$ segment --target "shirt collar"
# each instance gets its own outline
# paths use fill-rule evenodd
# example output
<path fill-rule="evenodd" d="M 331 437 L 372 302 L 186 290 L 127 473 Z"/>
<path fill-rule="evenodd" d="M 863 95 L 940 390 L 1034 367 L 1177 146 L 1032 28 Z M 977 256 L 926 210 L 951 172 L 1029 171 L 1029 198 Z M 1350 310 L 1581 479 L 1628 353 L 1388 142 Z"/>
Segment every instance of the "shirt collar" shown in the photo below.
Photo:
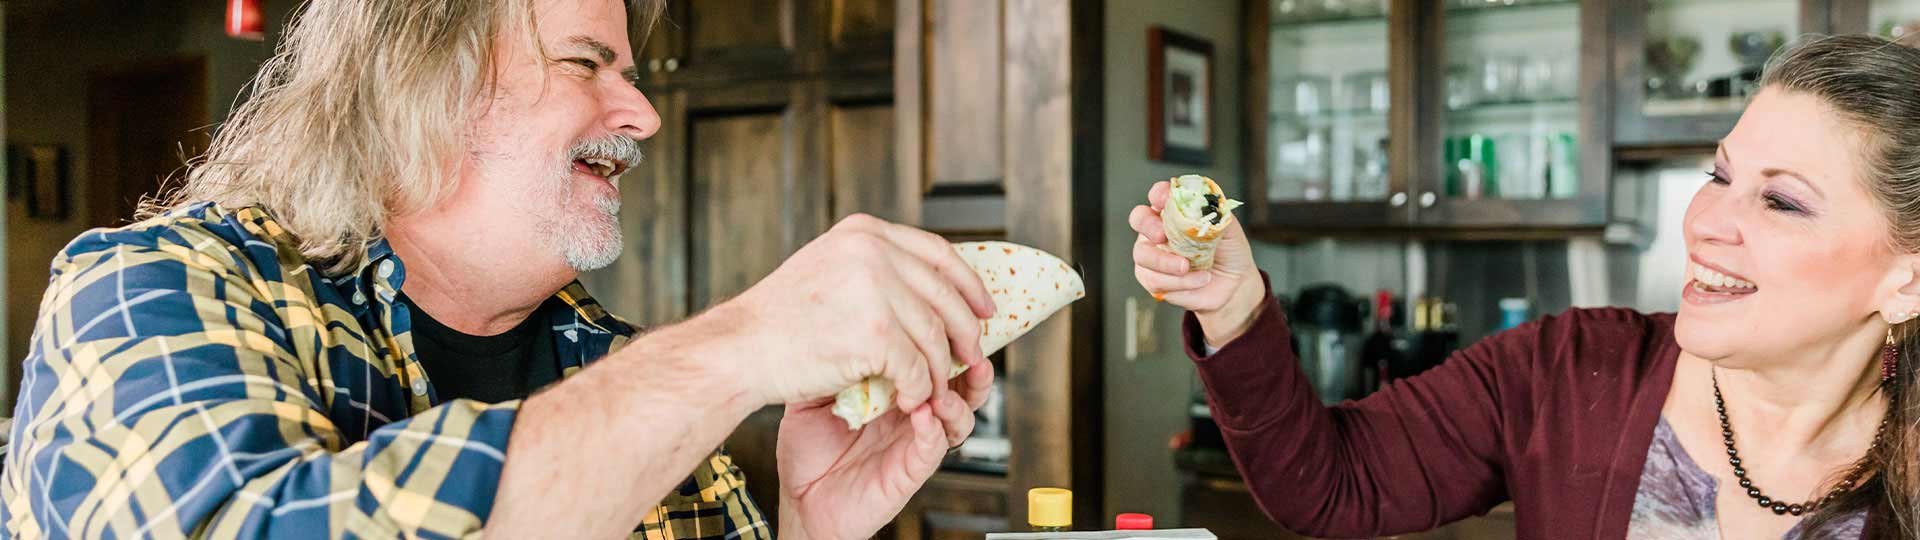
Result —
<path fill-rule="evenodd" d="M 367 257 L 353 274 L 361 281 L 355 290 L 369 290 L 387 303 L 391 304 L 403 285 L 406 274 L 405 264 L 394 252 L 386 238 L 381 238 L 369 245 Z M 602 332 L 626 336 L 632 335 L 636 330 L 630 325 L 607 312 L 601 304 L 590 295 L 578 280 L 574 280 L 554 294 L 578 315 L 581 321 Z"/>

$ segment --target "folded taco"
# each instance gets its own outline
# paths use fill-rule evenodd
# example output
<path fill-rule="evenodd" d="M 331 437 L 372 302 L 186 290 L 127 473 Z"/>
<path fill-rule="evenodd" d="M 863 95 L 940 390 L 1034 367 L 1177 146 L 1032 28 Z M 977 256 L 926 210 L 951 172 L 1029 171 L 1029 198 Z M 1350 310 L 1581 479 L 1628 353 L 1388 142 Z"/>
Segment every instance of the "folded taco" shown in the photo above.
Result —
<path fill-rule="evenodd" d="M 1240 202 L 1227 198 L 1219 186 L 1209 178 L 1197 175 L 1184 175 L 1171 180 L 1172 188 L 1167 204 L 1161 213 L 1163 227 L 1168 239 L 1164 249 L 1188 259 L 1193 270 L 1205 270 L 1211 268 L 1219 237 L 1233 218 L 1231 212 L 1240 206 Z"/>
<path fill-rule="evenodd" d="M 979 343 L 984 354 L 991 355 L 1025 334 L 1067 305 L 1085 296 L 1085 287 L 1080 275 L 1063 261 L 1041 250 L 1008 242 L 970 242 L 956 244 L 955 249 L 961 257 L 980 277 L 998 307 L 996 316 L 982 321 L 983 330 Z M 848 422 L 850 429 L 857 429 L 894 407 L 895 392 L 892 382 L 875 376 L 838 393 L 832 413 Z M 968 367 L 957 362 L 947 377 L 952 378 L 964 372 Z"/>

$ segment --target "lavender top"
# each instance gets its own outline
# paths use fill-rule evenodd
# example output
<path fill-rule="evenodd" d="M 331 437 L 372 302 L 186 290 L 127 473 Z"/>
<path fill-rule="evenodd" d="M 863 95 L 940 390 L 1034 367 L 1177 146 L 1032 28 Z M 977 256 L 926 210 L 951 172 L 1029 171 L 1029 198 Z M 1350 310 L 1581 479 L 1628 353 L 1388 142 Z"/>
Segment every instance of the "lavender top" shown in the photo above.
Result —
<path fill-rule="evenodd" d="M 1666 419 L 1662 416 L 1658 423 L 1645 461 L 1630 520 L 1628 537 L 1669 540 L 1720 540 L 1716 506 L 1718 481 L 1690 458 L 1681 445 Z M 1866 519 L 1865 511 L 1860 511 L 1848 516 L 1826 530 L 1808 537 L 1798 524 L 1784 536 L 1784 540 L 1856 540 L 1861 538 Z"/>

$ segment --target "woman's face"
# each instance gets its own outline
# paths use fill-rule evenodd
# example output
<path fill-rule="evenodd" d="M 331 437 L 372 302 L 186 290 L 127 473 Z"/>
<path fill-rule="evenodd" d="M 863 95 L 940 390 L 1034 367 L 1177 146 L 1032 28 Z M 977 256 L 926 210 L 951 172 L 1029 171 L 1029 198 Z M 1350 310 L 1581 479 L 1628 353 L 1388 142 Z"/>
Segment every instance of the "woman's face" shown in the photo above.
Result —
<path fill-rule="evenodd" d="M 1868 322 L 1889 305 L 1910 275 L 1899 270 L 1884 213 L 1868 193 L 1862 171 L 1860 133 L 1817 96 L 1769 87 L 1756 97 L 1718 149 L 1714 170 L 1694 197 L 1685 215 L 1684 236 L 1690 260 L 1676 330 L 1678 343 L 1691 354 L 1711 360 L 1733 359 L 1736 363 L 1820 349 L 1866 330 Z"/>

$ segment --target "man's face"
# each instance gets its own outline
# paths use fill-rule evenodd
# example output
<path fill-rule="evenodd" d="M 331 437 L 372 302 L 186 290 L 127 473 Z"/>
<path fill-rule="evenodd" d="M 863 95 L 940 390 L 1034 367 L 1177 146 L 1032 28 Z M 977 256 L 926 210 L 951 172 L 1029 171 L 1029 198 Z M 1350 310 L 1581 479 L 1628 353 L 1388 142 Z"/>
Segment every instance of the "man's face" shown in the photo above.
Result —
<path fill-rule="evenodd" d="M 545 59 L 524 40 L 524 30 L 511 29 L 496 37 L 497 88 L 473 127 L 470 146 L 453 200 L 481 205 L 488 217 L 506 222 L 505 230 L 525 233 L 490 240 L 501 249 L 524 249 L 527 257 L 554 257 L 580 273 L 606 266 L 619 256 L 622 246 L 618 222 L 620 174 L 639 163 L 638 141 L 654 135 L 661 120 L 646 98 L 631 83 L 636 74 L 628 40 L 626 10 L 621 0 L 538 0 L 535 5 L 539 40 L 546 51 Z"/>

